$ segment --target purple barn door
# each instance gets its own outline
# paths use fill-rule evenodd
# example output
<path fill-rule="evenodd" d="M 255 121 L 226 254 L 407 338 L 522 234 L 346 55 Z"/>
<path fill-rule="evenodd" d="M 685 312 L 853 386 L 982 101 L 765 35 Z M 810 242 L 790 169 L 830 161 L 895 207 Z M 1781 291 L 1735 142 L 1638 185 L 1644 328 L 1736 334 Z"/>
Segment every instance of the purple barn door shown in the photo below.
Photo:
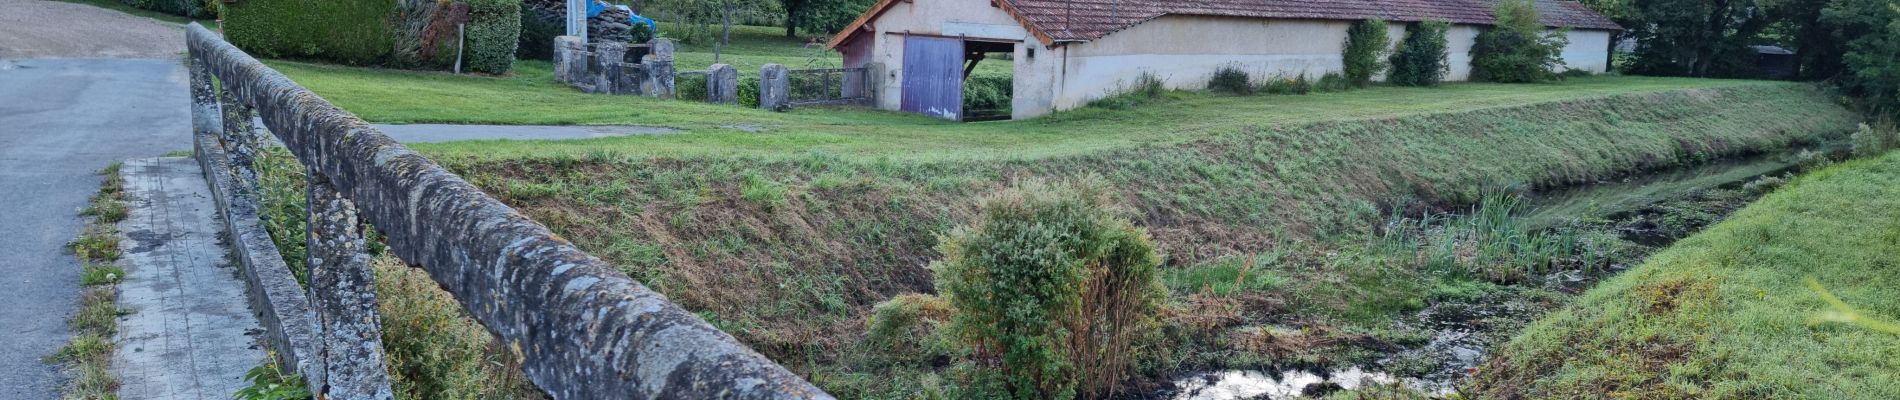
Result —
<path fill-rule="evenodd" d="M 905 50 L 902 86 L 902 110 L 929 115 L 950 120 L 961 120 L 962 114 L 964 44 L 961 39 L 909 36 L 905 40 Z"/>

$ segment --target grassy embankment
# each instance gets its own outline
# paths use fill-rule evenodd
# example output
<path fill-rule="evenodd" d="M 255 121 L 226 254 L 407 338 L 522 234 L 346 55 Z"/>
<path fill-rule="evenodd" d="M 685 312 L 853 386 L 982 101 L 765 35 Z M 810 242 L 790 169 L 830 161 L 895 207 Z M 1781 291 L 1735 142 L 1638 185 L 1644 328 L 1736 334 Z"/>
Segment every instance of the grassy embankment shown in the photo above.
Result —
<path fill-rule="evenodd" d="M 114 263 L 122 256 L 117 223 L 128 217 L 129 209 L 125 202 L 124 186 L 118 163 L 99 172 L 104 178 L 101 188 L 91 199 L 87 208 L 81 211 L 81 216 L 91 217 L 81 236 L 68 243 L 68 249 L 80 260 L 83 269 L 80 278 L 82 289 L 78 311 L 67 321 L 73 334 L 69 343 L 48 360 L 63 363 L 71 376 L 63 391 L 63 399 L 114 399 L 119 382 L 109 369 L 119 317 L 125 312 L 117 306 L 117 291 L 114 286 L 123 279 L 125 272 Z"/>
<path fill-rule="evenodd" d="M 1891 320 L 1900 314 L 1900 297 L 1892 295 L 1900 281 L 1900 170 L 1900 152 L 1878 158 L 1855 161 L 1804 176 L 1717 225 L 1658 254 L 1639 267 L 1598 286 L 1572 304 L 1529 327 L 1482 370 L 1476 386 L 1486 398 L 1900 398 L 1900 336 L 1849 325 L 1816 322 L 1830 304 L 1803 282 L 1810 278 L 1864 312 Z"/>
<path fill-rule="evenodd" d="M 1175 293 L 1167 323 L 1172 344 L 1156 348 L 1142 369 L 1149 376 L 1213 366 L 1320 365 L 1367 362 L 1372 348 L 1424 340 L 1418 333 L 1394 331 L 1390 320 L 1434 301 L 1486 295 L 1526 273 L 1458 274 L 1393 260 L 1372 249 L 1375 227 L 1395 210 L 1417 211 L 1474 202 L 1485 186 L 1516 184 L 1549 187 L 1787 146 L 1850 130 L 1856 118 L 1820 90 L 1800 84 L 1644 78 L 1588 78 L 1550 85 L 1457 84 L 1435 89 L 1386 88 L 1295 97 L 1231 97 L 1186 92 L 1129 110 L 1085 109 L 1021 123 L 949 124 L 890 112 L 807 110 L 784 114 L 624 97 L 582 96 L 546 81 L 545 65 L 528 65 L 511 78 L 474 78 L 275 63 L 299 82 L 372 121 L 447 121 L 477 123 L 631 123 L 682 128 L 685 134 L 566 142 L 479 142 L 416 146 L 481 186 L 770 355 L 844 396 L 870 397 L 903 393 L 931 380 L 943 360 L 925 357 L 896 367 L 857 358 L 869 306 L 895 295 L 933 289 L 925 264 L 935 258 L 935 235 L 969 218 L 974 197 L 1023 178 L 1100 175 L 1113 185 L 1170 258 L 1169 285 Z M 762 134 L 722 128 L 736 123 L 767 128 Z"/>

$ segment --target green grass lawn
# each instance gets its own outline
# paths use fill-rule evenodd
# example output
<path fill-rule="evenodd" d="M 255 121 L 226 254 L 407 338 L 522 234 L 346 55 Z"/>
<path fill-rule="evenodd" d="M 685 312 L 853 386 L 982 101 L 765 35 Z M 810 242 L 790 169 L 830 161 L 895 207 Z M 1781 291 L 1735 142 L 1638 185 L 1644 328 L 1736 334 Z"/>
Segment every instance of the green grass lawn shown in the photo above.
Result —
<path fill-rule="evenodd" d="M 1525 331 L 1484 368 L 1476 386 L 1486 398 L 1730 398 L 1900 399 L 1900 336 L 1851 325 L 1816 322 L 1830 307 L 1821 295 L 1803 284 L 1810 278 L 1861 310 L 1889 321 L 1900 316 L 1900 250 L 1900 152 L 1882 157 L 1852 162 L 1804 176 L 1712 228 L 1679 243 L 1635 269 L 1596 287 L 1568 309 L 1552 314 Z"/>
<path fill-rule="evenodd" d="M 1584 78 L 1546 85 L 1452 84 L 1437 88 L 1378 87 L 1368 90 L 1300 96 L 1237 97 L 1177 92 L 1176 99 L 1124 110 L 1086 108 L 1032 120 L 983 123 L 953 123 L 902 113 L 856 109 L 814 108 L 785 113 L 627 96 L 592 95 L 552 82 L 549 63 L 518 61 L 513 75 L 502 77 L 461 76 L 443 73 L 384 70 L 272 60 L 269 64 L 329 100 L 373 122 L 396 123 L 652 125 L 684 129 L 689 134 L 568 142 L 520 144 L 481 143 L 419 146 L 441 153 L 501 158 L 606 152 L 640 156 L 738 155 L 767 157 L 798 156 L 816 152 L 857 157 L 914 160 L 1036 158 L 1079 154 L 1155 143 L 1174 143 L 1255 128 L 1299 125 L 1328 121 L 1389 119 L 1422 114 L 1451 113 L 1629 94 L 1707 88 L 1798 85 L 1778 82 L 1638 77 Z M 748 133 L 734 126 L 765 128 L 763 133 Z"/>
<path fill-rule="evenodd" d="M 373 121 L 523 124 L 637 124 L 681 128 L 681 134 L 554 142 L 508 141 L 420 144 L 415 147 L 493 195 L 842 398 L 905 398 L 953 373 L 926 360 L 892 366 L 854 356 L 880 351 L 862 340 L 868 309 L 892 296 L 933 290 L 927 263 L 937 258 L 936 235 L 969 220 L 975 198 L 1025 179 L 1059 180 L 1095 174 L 1114 187 L 1132 219 L 1148 230 L 1169 260 L 1170 313 L 1166 354 L 1146 365 L 1144 380 L 1209 368 L 1326 367 L 1368 363 L 1381 357 L 1379 347 L 1430 340 L 1416 329 L 1395 327 L 1393 320 L 1435 302 L 1539 291 L 1513 284 L 1524 265 L 1569 262 L 1570 252 L 1469 259 L 1452 250 L 1453 266 L 1377 237 L 1377 227 L 1399 210 L 1462 208 L 1489 186 L 1555 187 L 1817 141 L 1852 130 L 1858 116 L 1834 103 L 1830 92 L 1797 83 L 1625 77 L 1584 78 L 1548 85 L 1452 84 L 1437 88 L 1378 88 L 1315 95 L 1238 97 L 1180 92 L 1125 110 L 1089 108 L 1026 121 L 959 124 L 899 113 L 853 109 L 805 109 L 782 113 L 633 97 L 583 94 L 552 82 L 546 63 L 520 62 L 511 76 L 487 77 L 366 69 L 274 61 L 270 64 L 344 108 Z M 1315 343 L 1293 349 L 1258 344 Z M 1528 294 L 1525 299 L 1563 298 L 1554 294 Z"/>

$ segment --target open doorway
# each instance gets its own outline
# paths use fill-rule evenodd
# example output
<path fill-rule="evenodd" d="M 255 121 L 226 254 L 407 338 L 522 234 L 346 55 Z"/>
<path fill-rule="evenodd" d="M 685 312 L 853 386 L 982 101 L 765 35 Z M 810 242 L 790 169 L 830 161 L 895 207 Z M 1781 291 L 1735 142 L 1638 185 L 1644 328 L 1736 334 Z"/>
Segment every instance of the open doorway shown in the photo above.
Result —
<path fill-rule="evenodd" d="M 901 110 L 957 121 L 984 121 L 1010 118 L 1013 107 L 1014 66 L 1013 61 L 1015 42 L 975 40 L 959 37 L 910 35 L 905 38 Z"/>
<path fill-rule="evenodd" d="M 1016 43 L 973 40 L 965 40 L 965 65 L 963 69 L 963 121 L 970 122 L 1004 120 L 1011 119 L 1013 108 L 1014 69 L 1014 54 Z"/>

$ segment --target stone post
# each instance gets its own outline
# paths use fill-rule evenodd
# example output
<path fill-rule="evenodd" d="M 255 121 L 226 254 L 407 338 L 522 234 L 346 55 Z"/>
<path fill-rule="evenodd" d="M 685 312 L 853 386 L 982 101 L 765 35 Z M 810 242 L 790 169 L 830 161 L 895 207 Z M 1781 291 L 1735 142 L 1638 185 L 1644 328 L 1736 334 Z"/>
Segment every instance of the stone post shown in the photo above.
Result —
<path fill-rule="evenodd" d="M 775 111 L 787 111 L 791 108 L 789 101 L 789 70 L 781 64 L 766 64 L 761 68 L 760 77 L 760 108 Z"/>
<path fill-rule="evenodd" d="M 865 71 L 863 80 L 864 90 L 863 94 L 867 99 L 867 105 L 871 107 L 881 107 L 880 98 L 884 88 L 886 72 L 886 64 L 879 62 L 873 62 L 865 64 Z"/>
<path fill-rule="evenodd" d="M 259 181 L 253 166 L 257 151 L 261 147 L 258 135 L 253 123 L 255 112 L 253 108 L 238 101 L 227 85 L 219 88 L 222 112 L 222 147 L 230 156 L 231 161 L 230 166 L 238 182 L 242 183 L 241 191 L 248 195 L 256 193 L 259 188 Z"/>
<path fill-rule="evenodd" d="M 556 81 L 562 83 L 572 83 L 575 77 L 570 74 L 573 70 L 574 63 L 584 61 L 583 57 L 579 59 L 579 54 L 584 52 L 585 45 L 578 36 L 559 36 L 554 39 L 552 58 L 554 71 L 553 76 Z"/>
<path fill-rule="evenodd" d="M 373 277 L 361 222 L 354 204 L 335 189 L 323 172 L 308 168 L 307 278 L 310 302 L 318 323 L 316 368 L 323 376 L 308 381 L 316 398 L 386 400 L 394 397 L 385 365 Z"/>
<path fill-rule="evenodd" d="M 642 95 L 646 82 L 649 76 L 641 63 L 619 63 L 617 69 L 613 93 L 619 95 Z"/>
<path fill-rule="evenodd" d="M 602 42 L 595 45 L 592 69 L 592 82 L 594 82 L 594 93 L 615 93 L 621 91 L 615 87 L 616 79 L 621 72 L 621 65 L 624 61 L 627 48 L 624 43 L 612 42 Z"/>
<path fill-rule="evenodd" d="M 715 64 L 710 67 L 707 74 L 707 95 L 706 102 L 714 104 L 735 104 L 737 100 L 737 70 L 729 64 Z"/>
<path fill-rule="evenodd" d="M 672 100 L 676 95 L 676 72 L 674 66 L 674 44 L 667 38 L 656 38 L 651 41 L 651 51 L 642 61 L 643 68 L 649 76 L 645 92 L 649 96 Z"/>

